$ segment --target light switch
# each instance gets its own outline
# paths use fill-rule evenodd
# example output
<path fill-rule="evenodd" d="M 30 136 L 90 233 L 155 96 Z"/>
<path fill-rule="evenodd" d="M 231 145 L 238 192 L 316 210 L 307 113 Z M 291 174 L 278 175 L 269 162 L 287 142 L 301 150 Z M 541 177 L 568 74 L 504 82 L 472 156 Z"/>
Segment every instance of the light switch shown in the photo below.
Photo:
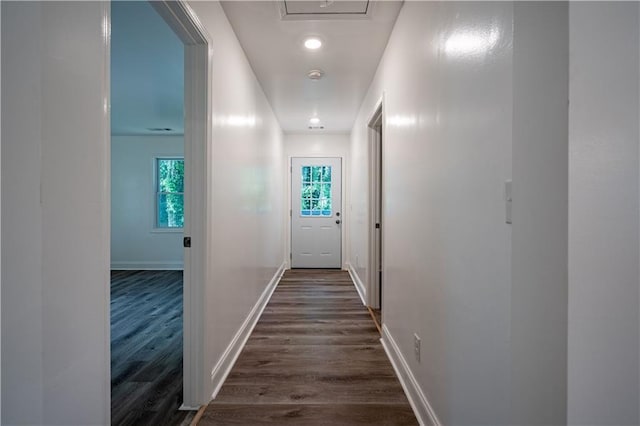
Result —
<path fill-rule="evenodd" d="M 505 180 L 505 200 L 510 202 L 511 200 L 512 202 L 512 182 L 511 180 L 507 180 L 506 182 Z"/>

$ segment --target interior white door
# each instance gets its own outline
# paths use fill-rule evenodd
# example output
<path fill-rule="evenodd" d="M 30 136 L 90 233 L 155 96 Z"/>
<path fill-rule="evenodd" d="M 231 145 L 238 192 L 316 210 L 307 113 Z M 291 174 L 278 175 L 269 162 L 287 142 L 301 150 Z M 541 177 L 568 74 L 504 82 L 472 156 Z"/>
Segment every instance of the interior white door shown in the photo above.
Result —
<path fill-rule="evenodd" d="M 291 268 L 341 268 L 341 229 L 342 225 L 341 194 L 341 158 L 292 158 L 291 225 Z"/>

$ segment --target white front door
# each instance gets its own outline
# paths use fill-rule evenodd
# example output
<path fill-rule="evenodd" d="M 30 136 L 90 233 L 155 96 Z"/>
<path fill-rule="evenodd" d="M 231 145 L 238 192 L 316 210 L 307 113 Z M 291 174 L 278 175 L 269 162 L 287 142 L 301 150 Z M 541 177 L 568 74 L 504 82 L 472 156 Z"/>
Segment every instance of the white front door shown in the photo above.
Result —
<path fill-rule="evenodd" d="M 291 225 L 291 268 L 341 268 L 341 230 L 342 224 L 341 195 L 341 158 L 292 158 Z"/>

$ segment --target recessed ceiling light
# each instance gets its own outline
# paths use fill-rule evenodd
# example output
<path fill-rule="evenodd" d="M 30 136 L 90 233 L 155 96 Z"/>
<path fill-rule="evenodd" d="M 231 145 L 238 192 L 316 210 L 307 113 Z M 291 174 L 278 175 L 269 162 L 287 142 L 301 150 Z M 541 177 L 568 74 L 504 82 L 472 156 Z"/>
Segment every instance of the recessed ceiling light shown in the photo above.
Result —
<path fill-rule="evenodd" d="M 320 119 L 317 117 L 311 117 L 309 121 L 310 123 L 315 125 L 320 123 Z"/>
<path fill-rule="evenodd" d="M 315 50 L 318 49 L 322 46 L 322 42 L 320 39 L 313 37 L 309 38 L 308 38 L 304 41 L 304 45 L 307 49 L 311 50 Z"/>

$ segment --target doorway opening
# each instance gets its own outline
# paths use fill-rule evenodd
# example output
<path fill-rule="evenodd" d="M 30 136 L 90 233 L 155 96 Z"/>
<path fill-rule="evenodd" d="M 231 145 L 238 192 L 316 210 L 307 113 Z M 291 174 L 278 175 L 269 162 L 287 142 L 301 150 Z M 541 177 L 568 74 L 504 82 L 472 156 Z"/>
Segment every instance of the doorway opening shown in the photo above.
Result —
<path fill-rule="evenodd" d="M 138 424 L 181 423 L 187 413 L 179 410 L 183 400 L 183 329 L 184 257 L 183 240 L 185 223 L 190 220 L 185 214 L 184 72 L 184 45 L 149 2 L 111 2 L 111 13 L 111 296 L 110 304 L 111 346 L 111 417 L 113 425 Z"/>
<path fill-rule="evenodd" d="M 369 216 L 369 246 L 368 303 L 379 328 L 382 326 L 383 316 L 383 239 L 383 131 L 384 118 L 383 113 L 383 104 L 382 99 L 378 104 L 368 124 L 369 130 L 369 156 L 370 160 L 369 171 L 369 203 L 370 207 Z"/>
<path fill-rule="evenodd" d="M 112 242 L 111 246 L 112 290 L 111 295 L 112 424 L 156 424 L 183 421 L 190 411 L 208 403 L 205 384 L 204 351 L 204 290 L 210 274 L 206 265 L 211 237 L 207 220 L 210 202 L 208 187 L 210 172 L 207 151 L 211 124 L 209 118 L 211 100 L 209 92 L 210 57 L 209 52 L 210 40 L 190 7 L 181 1 L 154 1 L 150 2 L 112 2 L 111 18 L 112 50 L 111 54 L 112 154 L 111 179 Z"/>

